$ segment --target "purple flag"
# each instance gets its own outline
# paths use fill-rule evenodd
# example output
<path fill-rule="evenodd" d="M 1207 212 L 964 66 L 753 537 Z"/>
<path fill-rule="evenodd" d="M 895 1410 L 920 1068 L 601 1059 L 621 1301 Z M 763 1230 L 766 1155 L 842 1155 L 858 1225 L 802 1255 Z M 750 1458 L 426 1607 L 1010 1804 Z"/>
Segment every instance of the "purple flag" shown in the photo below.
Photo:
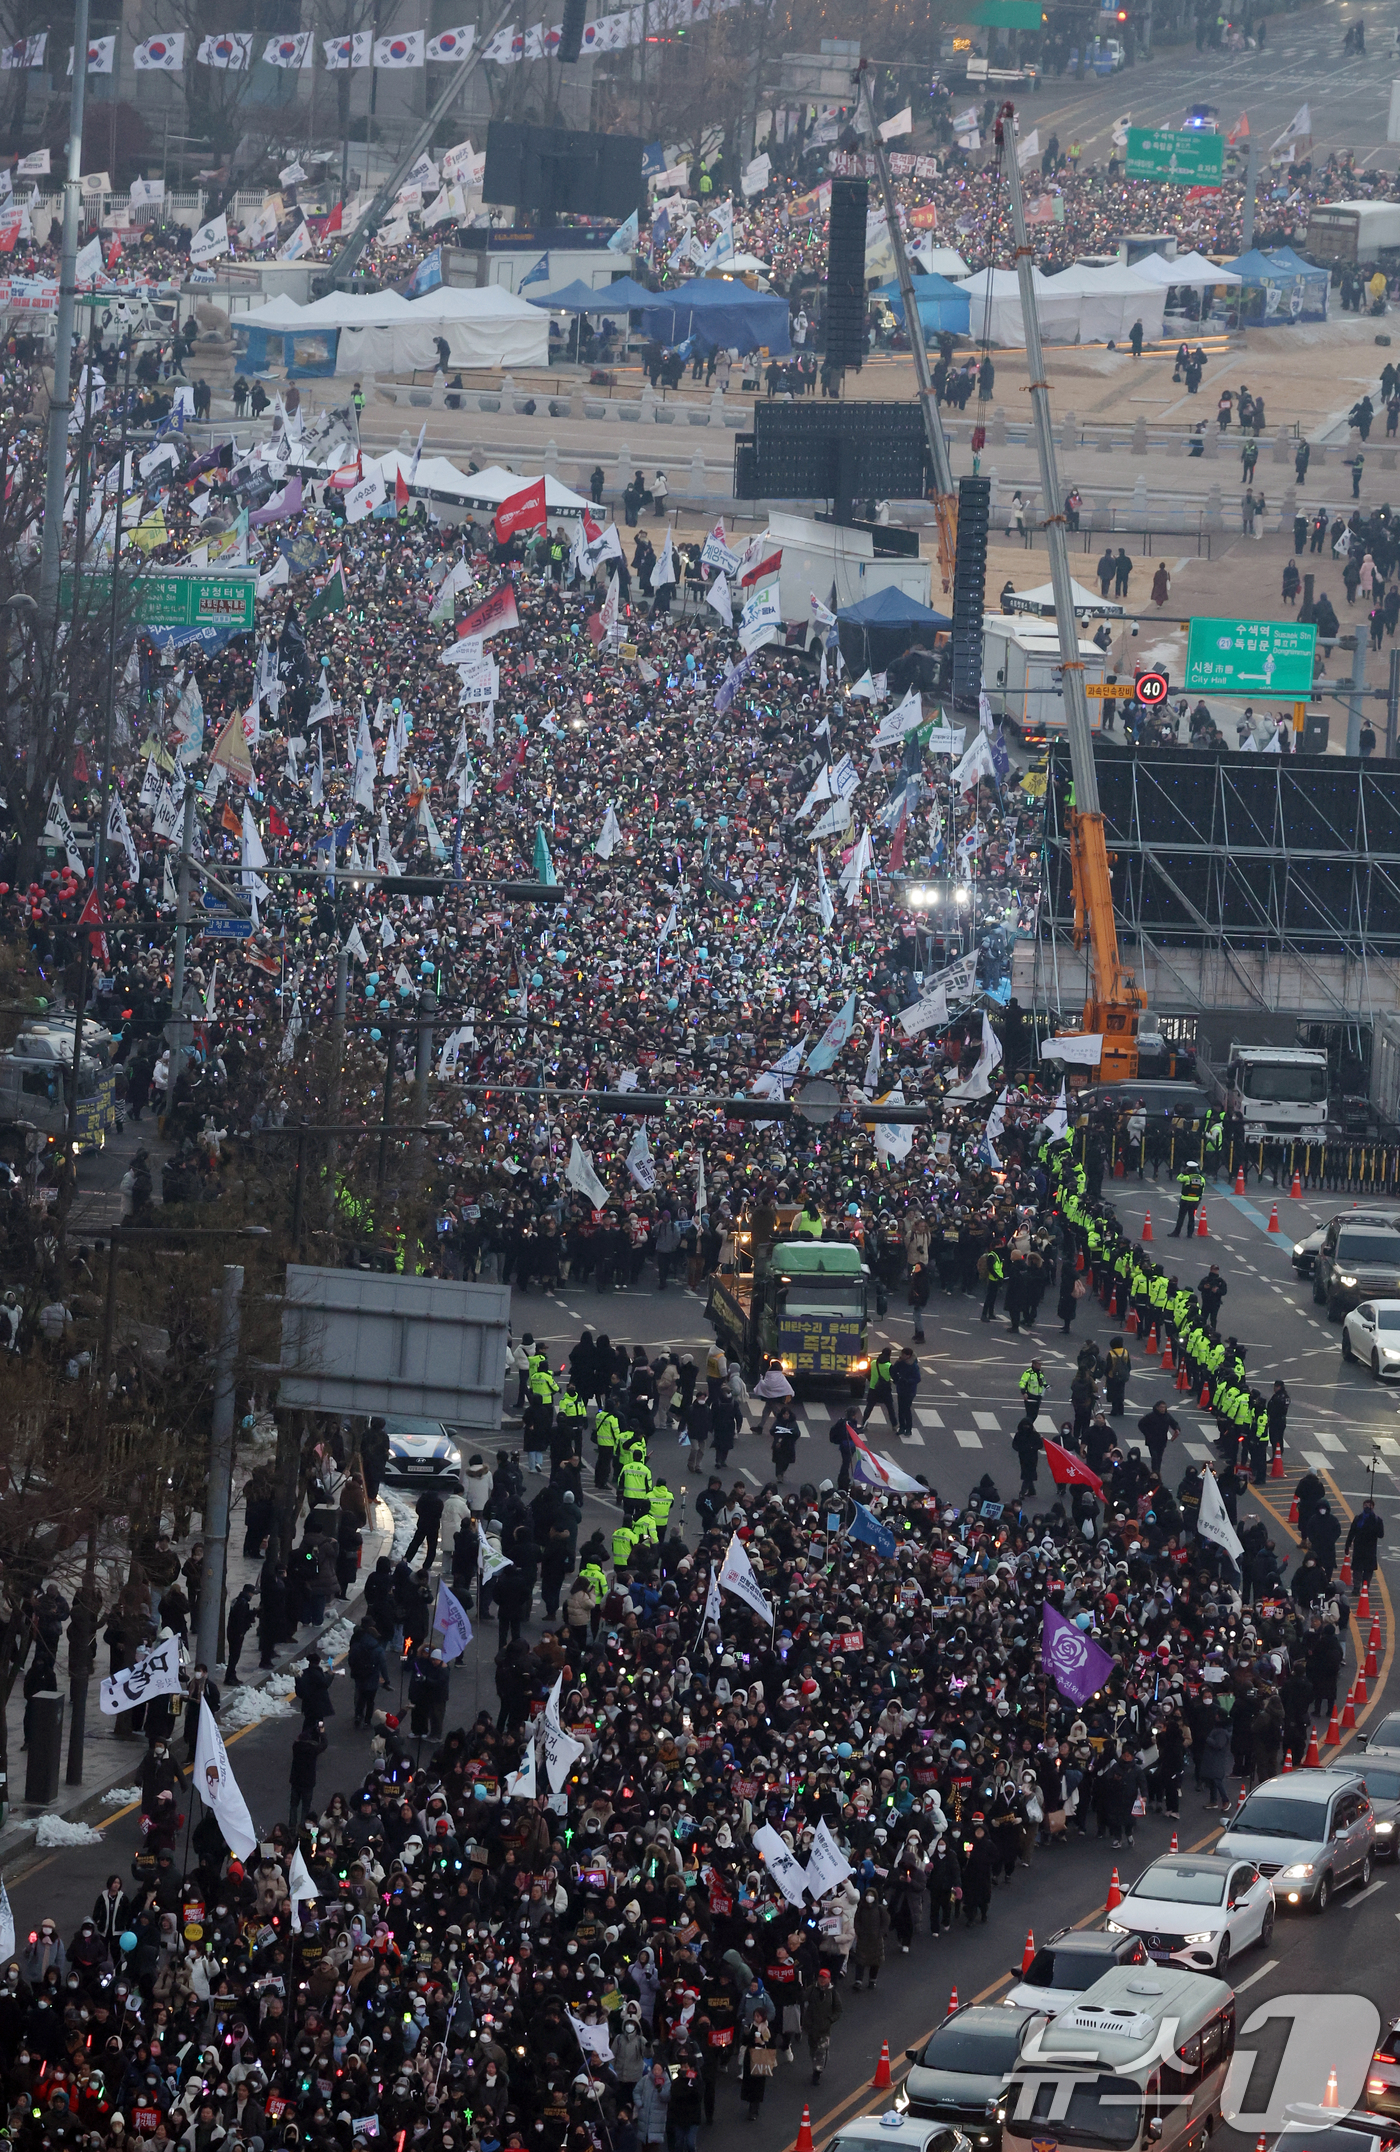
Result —
<path fill-rule="evenodd" d="M 294 475 L 280 492 L 272 496 L 265 506 L 250 513 L 249 527 L 258 527 L 301 513 L 303 505 L 301 480 L 299 475 Z"/>
<path fill-rule="evenodd" d="M 1112 1657 L 1045 1601 L 1043 1605 L 1042 1664 L 1064 1698 L 1078 1706 L 1085 1704 L 1104 1684 L 1114 1665 Z"/>

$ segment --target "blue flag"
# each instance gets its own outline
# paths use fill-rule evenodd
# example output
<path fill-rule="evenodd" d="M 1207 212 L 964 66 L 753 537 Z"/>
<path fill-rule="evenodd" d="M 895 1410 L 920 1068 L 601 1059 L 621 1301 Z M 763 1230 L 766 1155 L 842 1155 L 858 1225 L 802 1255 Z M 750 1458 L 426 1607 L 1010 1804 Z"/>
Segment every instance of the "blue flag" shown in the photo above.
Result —
<path fill-rule="evenodd" d="M 856 1502 L 854 1519 L 850 1528 L 850 1539 L 870 1545 L 882 1558 L 889 1559 L 897 1553 L 897 1541 L 893 1531 L 861 1504 Z"/>
<path fill-rule="evenodd" d="M 547 250 L 532 269 L 521 279 L 519 289 L 523 289 L 536 283 L 548 283 L 550 276 L 550 262 Z"/>
<path fill-rule="evenodd" d="M 414 271 L 406 289 L 406 296 L 411 299 L 419 297 L 441 285 L 443 281 L 441 254 L 441 248 L 437 247 L 425 256 Z"/>
<path fill-rule="evenodd" d="M 540 882 L 549 885 L 555 885 L 557 878 L 543 825 L 537 825 L 533 862 L 535 875 Z"/>

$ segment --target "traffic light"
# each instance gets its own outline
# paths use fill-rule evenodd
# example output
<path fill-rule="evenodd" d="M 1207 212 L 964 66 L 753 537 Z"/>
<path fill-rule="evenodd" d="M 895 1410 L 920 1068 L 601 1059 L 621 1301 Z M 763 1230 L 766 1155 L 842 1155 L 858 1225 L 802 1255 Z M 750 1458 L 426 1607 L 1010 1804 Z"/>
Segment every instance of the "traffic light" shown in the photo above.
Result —
<path fill-rule="evenodd" d="M 575 62 L 579 59 L 585 24 L 587 0 L 565 0 L 557 58 L 562 62 Z"/>

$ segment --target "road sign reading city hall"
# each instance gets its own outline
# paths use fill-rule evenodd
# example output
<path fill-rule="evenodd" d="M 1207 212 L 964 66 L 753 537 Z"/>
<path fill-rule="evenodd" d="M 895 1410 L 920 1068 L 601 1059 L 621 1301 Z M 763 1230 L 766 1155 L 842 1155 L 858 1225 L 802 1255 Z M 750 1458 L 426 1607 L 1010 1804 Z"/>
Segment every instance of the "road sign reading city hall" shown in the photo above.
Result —
<path fill-rule="evenodd" d="M 1185 688 L 1190 693 L 1248 697 L 1255 696 L 1305 700 L 1311 695 L 1317 629 L 1311 624 L 1204 618 L 1190 619 Z"/>
<path fill-rule="evenodd" d="M 1223 178 L 1224 140 L 1219 136 L 1202 133 L 1134 128 L 1127 129 L 1126 177 L 1187 185 L 1221 185 Z"/>

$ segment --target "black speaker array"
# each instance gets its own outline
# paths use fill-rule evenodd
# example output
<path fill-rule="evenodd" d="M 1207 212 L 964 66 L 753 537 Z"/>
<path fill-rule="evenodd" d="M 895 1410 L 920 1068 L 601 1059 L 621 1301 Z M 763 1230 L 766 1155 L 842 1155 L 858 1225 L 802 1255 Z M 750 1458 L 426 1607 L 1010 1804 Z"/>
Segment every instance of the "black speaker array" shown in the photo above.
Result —
<path fill-rule="evenodd" d="M 564 0 L 560 40 L 557 57 L 562 62 L 575 62 L 579 59 L 587 12 L 587 0 Z"/>
<path fill-rule="evenodd" d="M 926 436 L 915 404 L 814 402 L 804 399 L 789 403 L 762 400 L 756 404 L 752 462 L 744 465 L 752 474 L 753 498 L 834 499 L 848 492 L 853 496 L 904 499 L 921 498 L 925 490 Z"/>
<path fill-rule="evenodd" d="M 866 290 L 865 267 L 869 182 L 838 177 L 832 181 L 825 314 L 825 350 L 831 364 L 860 369 L 866 356 L 865 333 Z"/>
<path fill-rule="evenodd" d="M 488 125 L 483 183 L 483 200 L 543 215 L 585 215 L 625 219 L 636 209 L 641 193 L 642 138 L 492 121 Z"/>
<path fill-rule="evenodd" d="M 990 479 L 965 476 L 959 480 L 958 530 L 952 607 L 953 627 L 953 691 L 955 707 L 968 712 L 978 708 L 982 674 L 982 641 L 990 496 Z"/>

